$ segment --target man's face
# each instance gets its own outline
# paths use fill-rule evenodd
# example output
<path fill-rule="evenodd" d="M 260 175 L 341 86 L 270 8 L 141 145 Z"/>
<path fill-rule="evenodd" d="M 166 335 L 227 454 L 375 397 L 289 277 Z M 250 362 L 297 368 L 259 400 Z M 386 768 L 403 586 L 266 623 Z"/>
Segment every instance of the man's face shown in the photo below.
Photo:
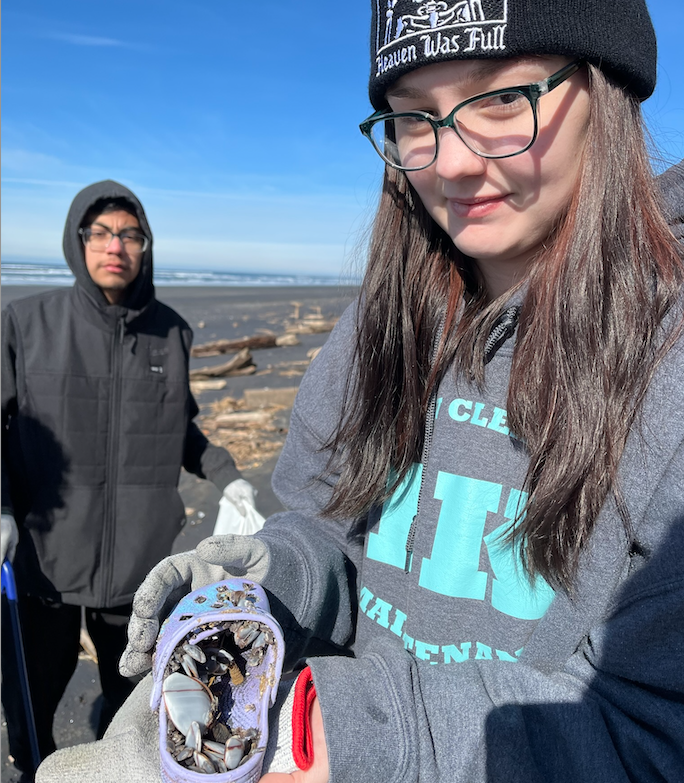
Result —
<path fill-rule="evenodd" d="M 94 242 L 87 242 L 84 247 L 86 268 L 93 282 L 101 288 L 110 305 L 120 302 L 128 285 L 135 280 L 140 271 L 142 256 L 142 251 L 128 249 L 118 236 L 113 236 L 103 250 L 93 250 L 91 246 Z M 127 229 L 140 231 L 140 226 L 136 217 L 124 211 L 120 210 L 97 216 L 89 227 L 94 232 L 104 232 L 109 239 L 109 233 L 118 234 Z"/>

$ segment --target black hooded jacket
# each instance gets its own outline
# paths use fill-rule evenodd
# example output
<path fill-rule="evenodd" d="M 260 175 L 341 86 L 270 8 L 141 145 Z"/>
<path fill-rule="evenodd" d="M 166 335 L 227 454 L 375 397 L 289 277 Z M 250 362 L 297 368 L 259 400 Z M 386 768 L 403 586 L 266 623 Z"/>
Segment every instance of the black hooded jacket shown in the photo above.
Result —
<path fill-rule="evenodd" d="M 151 567 L 168 554 L 186 516 L 177 488 L 181 465 L 202 478 L 210 478 L 220 489 L 240 476 L 231 457 L 224 449 L 211 445 L 192 420 L 199 410 L 189 390 L 188 365 L 192 333 L 187 323 L 172 309 L 157 301 L 154 294 L 151 233 L 142 206 L 133 193 L 114 181 L 103 181 L 87 187 L 75 197 L 67 218 L 62 249 L 76 280 L 73 288 L 53 290 L 10 303 L 3 312 L 2 337 L 3 511 L 13 513 L 21 533 L 14 564 L 19 592 L 92 607 L 112 607 L 127 604 Z M 136 279 L 128 287 L 121 305 L 111 305 L 87 273 L 79 228 L 90 207 L 99 199 L 125 197 L 134 207 L 142 230 L 151 238 Z"/>

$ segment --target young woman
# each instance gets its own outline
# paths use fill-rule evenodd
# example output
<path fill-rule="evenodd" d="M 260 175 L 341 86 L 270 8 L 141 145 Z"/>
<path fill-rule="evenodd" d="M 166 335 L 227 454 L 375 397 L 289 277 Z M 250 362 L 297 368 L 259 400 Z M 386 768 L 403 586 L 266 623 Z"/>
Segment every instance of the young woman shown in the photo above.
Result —
<path fill-rule="evenodd" d="M 387 164 L 362 295 L 341 320 L 301 385 L 284 451 L 272 481 L 288 512 L 274 516 L 254 538 L 219 537 L 161 563 L 136 596 L 123 668 L 129 673 L 144 671 L 168 597 L 230 575 L 246 575 L 264 584 L 286 635 L 290 663 L 306 654 L 317 696 L 311 711 L 315 764 L 288 777 L 271 772 L 263 780 L 329 781 L 675 781 L 684 779 L 684 418 L 681 250 L 664 219 L 643 143 L 639 104 L 654 87 L 655 42 L 644 0 L 594 0 L 582 6 L 560 0 L 440 3 L 394 0 L 373 5 L 371 99 L 377 111 L 361 126 Z M 281 728 L 291 719 L 282 709 Z"/>

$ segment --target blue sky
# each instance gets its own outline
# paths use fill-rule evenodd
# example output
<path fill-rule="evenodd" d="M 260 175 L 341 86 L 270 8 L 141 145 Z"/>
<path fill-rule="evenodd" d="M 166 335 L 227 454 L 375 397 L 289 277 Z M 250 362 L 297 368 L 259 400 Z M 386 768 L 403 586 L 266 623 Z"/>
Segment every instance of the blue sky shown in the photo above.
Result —
<path fill-rule="evenodd" d="M 119 0 L 114 4 L 75 0 L 4 0 L 3 9 L 2 260 L 52 260 L 61 258 L 61 236 L 68 205 L 81 186 L 110 177 L 130 186 L 144 202 L 155 236 L 155 261 L 158 266 L 264 272 L 354 273 L 361 263 L 364 238 L 376 200 L 382 165 L 357 126 L 371 110 L 367 97 L 369 0 L 351 0 L 345 3 L 212 0 Z M 684 158 L 684 86 L 681 47 L 684 19 L 683 0 L 649 0 L 660 48 L 658 90 L 645 106 L 650 128 L 667 161 Z"/>

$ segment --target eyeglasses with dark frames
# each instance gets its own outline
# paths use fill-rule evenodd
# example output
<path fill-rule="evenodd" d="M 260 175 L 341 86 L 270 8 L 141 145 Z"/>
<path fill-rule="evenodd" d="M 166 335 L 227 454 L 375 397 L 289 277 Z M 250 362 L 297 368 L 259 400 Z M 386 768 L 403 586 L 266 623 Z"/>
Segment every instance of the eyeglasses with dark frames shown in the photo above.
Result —
<path fill-rule="evenodd" d="M 360 129 L 386 163 L 400 171 L 417 171 L 427 168 L 436 161 L 439 150 L 440 129 L 451 128 L 470 150 L 481 157 L 495 159 L 511 157 L 523 153 L 534 144 L 538 133 L 537 101 L 575 74 L 585 62 L 579 58 L 545 79 L 530 84 L 500 89 L 474 96 L 458 104 L 447 116 L 440 120 L 423 111 L 391 112 L 384 109 L 376 112 L 359 125 Z"/>
<path fill-rule="evenodd" d="M 135 229 L 125 229 L 118 233 L 113 232 L 104 226 L 95 225 L 87 228 L 80 228 L 78 232 L 82 238 L 83 244 L 88 246 L 92 250 L 98 252 L 105 251 L 115 236 L 118 237 L 128 253 L 137 253 L 144 252 L 147 248 L 149 244 L 149 238 L 141 232 Z"/>

